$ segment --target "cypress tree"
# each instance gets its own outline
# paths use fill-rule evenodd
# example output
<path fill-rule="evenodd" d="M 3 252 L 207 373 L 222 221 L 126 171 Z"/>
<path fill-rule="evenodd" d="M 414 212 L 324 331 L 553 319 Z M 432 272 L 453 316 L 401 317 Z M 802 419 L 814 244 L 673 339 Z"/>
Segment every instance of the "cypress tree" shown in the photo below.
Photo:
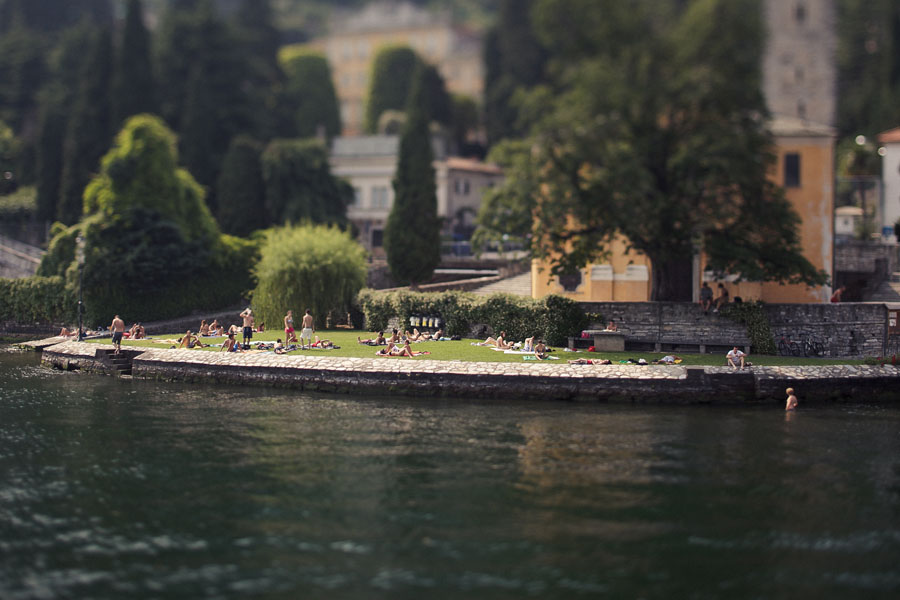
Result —
<path fill-rule="evenodd" d="M 408 283 L 413 287 L 430 279 L 440 260 L 440 222 L 437 215 L 437 200 L 433 156 L 424 88 L 424 72 L 420 69 L 415 79 L 407 108 L 407 117 L 401 138 L 397 169 L 393 184 L 395 199 L 385 228 L 384 245 L 390 270 L 397 281 L 404 284 Z"/>
<path fill-rule="evenodd" d="M 98 33 L 81 71 L 81 82 L 68 124 L 63 153 L 63 168 L 57 218 L 68 225 L 77 222 L 82 214 L 83 192 L 93 173 L 99 172 L 99 160 L 109 148 L 112 137 L 110 93 L 112 70 L 111 57 L 112 51 L 111 36 L 108 30 L 104 29 Z"/>
<path fill-rule="evenodd" d="M 262 144 L 247 136 L 237 136 L 232 141 L 223 161 L 222 171 L 215 187 L 219 190 L 217 218 L 222 231 L 229 234 L 245 237 L 255 230 L 265 228 L 268 224 L 265 211 L 261 209 L 265 206 L 265 192 L 261 166 Z"/>
<path fill-rule="evenodd" d="M 36 137 L 36 160 L 37 208 L 39 219 L 50 221 L 56 220 L 60 193 L 60 183 L 63 166 L 63 149 L 70 109 L 77 94 L 84 48 L 89 47 L 94 33 L 91 25 L 84 23 L 65 31 L 58 45 L 51 54 L 49 64 L 52 81 L 41 90 L 39 97 L 38 126 Z"/>
<path fill-rule="evenodd" d="M 411 48 L 403 46 L 391 46 L 380 49 L 373 62 L 366 111 L 364 127 L 367 132 L 376 133 L 379 118 L 385 110 L 404 110 L 408 102 L 413 78 L 421 62 L 418 56 Z"/>
<path fill-rule="evenodd" d="M 317 135 L 322 127 L 329 139 L 340 134 L 341 127 L 339 106 L 330 68 L 325 55 L 304 49 L 297 51 L 292 50 L 282 61 L 286 79 L 281 102 L 285 116 L 285 127 L 297 137 L 312 137 Z"/>
<path fill-rule="evenodd" d="M 129 116 L 141 113 L 158 113 L 155 97 L 156 93 L 150 57 L 150 39 L 143 21 L 142 4 L 140 0 L 129 0 L 127 7 L 126 18 L 115 66 L 113 81 L 113 106 L 115 113 L 114 124 L 119 125 Z"/>

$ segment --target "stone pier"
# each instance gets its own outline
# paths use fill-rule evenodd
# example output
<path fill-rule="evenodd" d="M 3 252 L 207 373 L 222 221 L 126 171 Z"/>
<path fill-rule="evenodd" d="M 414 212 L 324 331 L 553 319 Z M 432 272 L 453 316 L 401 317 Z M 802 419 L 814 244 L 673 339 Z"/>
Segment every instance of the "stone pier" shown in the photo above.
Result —
<path fill-rule="evenodd" d="M 132 356 L 133 378 L 213 384 L 250 385 L 364 395 L 391 395 L 529 400 L 558 400 L 669 404 L 782 404 L 786 387 L 795 387 L 802 402 L 855 401 L 900 401 L 900 369 L 890 366 L 841 365 L 789 367 L 754 367 L 736 371 L 730 367 L 607 365 L 571 365 L 563 361 L 532 363 L 491 363 L 421 360 L 398 358 L 348 358 L 296 355 L 214 353 L 194 350 L 148 349 Z M 42 363 L 57 368 L 115 374 L 103 357 L 112 346 L 68 341 L 43 348 Z"/>

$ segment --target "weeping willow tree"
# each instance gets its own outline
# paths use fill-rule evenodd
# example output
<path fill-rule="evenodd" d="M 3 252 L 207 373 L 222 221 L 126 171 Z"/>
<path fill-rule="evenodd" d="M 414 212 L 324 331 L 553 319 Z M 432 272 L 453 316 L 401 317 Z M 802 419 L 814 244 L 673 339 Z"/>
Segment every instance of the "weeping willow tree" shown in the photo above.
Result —
<path fill-rule="evenodd" d="M 365 285 L 367 270 L 366 251 L 347 233 L 334 226 L 314 225 L 288 226 L 268 230 L 254 274 L 258 283 L 252 294 L 253 305 L 258 319 L 276 328 L 288 310 L 293 310 L 297 324 L 306 308 L 311 309 L 317 327 L 324 326 L 327 314 L 332 311 L 341 315 L 346 314 L 360 289 Z"/>

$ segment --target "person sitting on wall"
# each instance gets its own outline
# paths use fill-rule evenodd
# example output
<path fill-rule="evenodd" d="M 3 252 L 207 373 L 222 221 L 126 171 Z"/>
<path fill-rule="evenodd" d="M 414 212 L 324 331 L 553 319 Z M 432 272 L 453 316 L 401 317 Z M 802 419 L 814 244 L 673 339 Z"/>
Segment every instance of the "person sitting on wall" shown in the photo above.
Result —
<path fill-rule="evenodd" d="M 617 330 L 617 326 L 614 320 L 610 319 L 606 328 L 605 331 L 612 332 L 616 332 Z"/>
<path fill-rule="evenodd" d="M 723 307 L 729 303 L 729 292 L 721 282 L 718 285 L 719 292 L 719 296 L 715 299 L 715 307 L 713 311 L 715 313 L 719 312 Z"/>
<path fill-rule="evenodd" d="M 712 308 L 713 302 L 713 291 L 705 280 L 702 284 L 700 291 L 700 303 L 701 307 L 706 314 Z"/>
<path fill-rule="evenodd" d="M 747 355 L 736 346 L 726 354 L 726 358 L 729 365 L 736 369 L 742 369 L 744 368 Z"/>
<path fill-rule="evenodd" d="M 836 290 L 835 290 L 830 299 L 830 303 L 840 303 L 842 300 L 842 295 L 846 290 L 846 286 L 841 286 Z"/>

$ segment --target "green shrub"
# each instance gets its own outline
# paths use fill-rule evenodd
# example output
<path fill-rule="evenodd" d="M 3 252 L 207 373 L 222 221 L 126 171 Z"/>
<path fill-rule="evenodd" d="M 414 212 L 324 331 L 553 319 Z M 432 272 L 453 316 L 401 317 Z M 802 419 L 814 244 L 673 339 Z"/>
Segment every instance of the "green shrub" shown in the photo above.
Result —
<path fill-rule="evenodd" d="M 36 198 L 37 193 L 35 186 L 19 187 L 16 191 L 6 195 L 0 195 L 0 219 L 7 220 L 13 220 L 30 218 L 36 214 L 37 207 Z"/>
<path fill-rule="evenodd" d="M 299 317 L 306 308 L 311 309 L 318 326 L 323 327 L 330 311 L 345 315 L 365 283 L 367 267 L 365 250 L 345 232 L 334 226 L 313 225 L 289 226 L 269 230 L 260 252 L 260 259 L 253 270 L 257 284 L 251 295 L 258 320 L 271 324 L 280 323 L 287 310 L 292 309 Z"/>
<path fill-rule="evenodd" d="M 406 291 L 379 292 L 367 289 L 361 291 L 356 300 L 365 317 L 366 327 L 373 331 L 385 329 L 390 319 L 396 317 L 400 320 L 401 328 L 409 328 L 409 316 L 440 315 L 445 333 L 449 335 L 468 335 L 474 325 L 488 324 L 495 333 L 505 330 L 509 339 L 520 340 L 535 335 L 544 339 L 551 345 L 563 345 L 568 337 L 576 334 L 586 327 L 587 317 L 576 302 L 559 296 L 549 296 L 539 300 L 505 294 L 496 294 L 486 297 L 464 292 L 452 291 L 436 293 L 418 293 Z"/>
<path fill-rule="evenodd" d="M 747 334 L 754 352 L 758 354 L 777 354 L 777 349 L 763 302 L 730 303 L 720 311 L 720 315 L 747 326 Z"/>
<path fill-rule="evenodd" d="M 76 297 L 66 286 L 62 277 L 34 277 L 19 279 L 0 279 L 0 321 L 12 321 L 23 324 L 44 323 L 72 323 L 76 317 L 77 310 Z"/>

